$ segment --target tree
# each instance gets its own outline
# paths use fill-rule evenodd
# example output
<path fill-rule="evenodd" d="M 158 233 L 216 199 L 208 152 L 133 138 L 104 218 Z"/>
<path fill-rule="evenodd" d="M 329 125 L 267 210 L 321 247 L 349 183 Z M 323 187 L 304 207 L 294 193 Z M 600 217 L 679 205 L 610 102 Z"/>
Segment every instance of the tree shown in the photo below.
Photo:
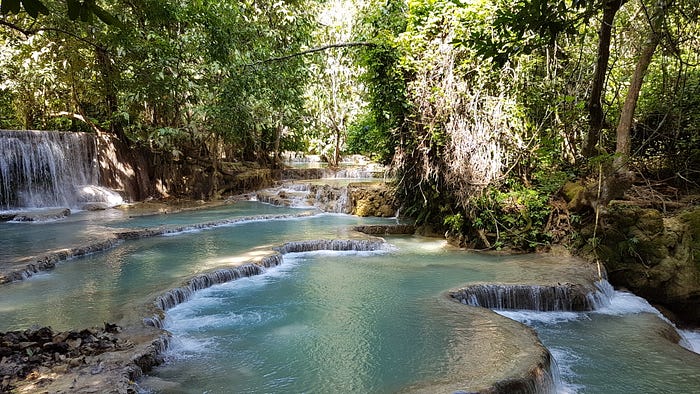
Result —
<path fill-rule="evenodd" d="M 638 59 L 636 65 L 622 109 L 616 132 L 616 157 L 614 163 L 614 167 L 619 172 L 625 172 L 630 155 L 631 139 L 630 134 L 635 110 L 645 75 L 663 35 L 663 27 L 667 10 L 672 6 L 674 1 L 660 0 L 655 3 L 650 13 L 645 9 L 645 14 L 648 18 L 649 24 L 649 30 L 645 40 L 642 44 Z"/>
<path fill-rule="evenodd" d="M 592 157 L 595 153 L 595 147 L 600 137 L 600 133 L 606 124 L 602 100 L 610 55 L 610 46 L 615 16 L 626 0 L 608 0 L 603 2 L 603 15 L 600 24 L 598 35 L 597 53 L 594 73 L 588 100 L 589 122 L 590 127 L 583 147 L 582 152 L 585 157 Z"/>
<path fill-rule="evenodd" d="M 305 98 L 308 116 L 306 134 L 311 150 L 323 155 L 331 166 L 338 166 L 346 138 L 348 125 L 354 122 L 364 105 L 363 86 L 357 76 L 361 73 L 361 69 L 355 65 L 348 48 L 357 47 L 367 47 L 374 44 L 367 42 L 350 42 L 352 37 L 352 24 L 355 19 L 355 7 L 351 1 L 330 1 L 319 15 L 318 23 L 320 27 L 314 34 L 314 41 L 327 49 L 315 56 L 308 66 L 310 77 Z"/>
<path fill-rule="evenodd" d="M 71 20 L 80 20 L 87 22 L 91 20 L 93 16 L 96 16 L 105 23 L 110 24 L 117 24 L 120 22 L 115 17 L 103 8 L 94 0 L 65 0 L 66 6 L 66 12 Z M 6 15 L 12 13 L 19 14 L 23 8 L 32 18 L 37 18 L 40 14 L 47 15 L 50 13 L 49 9 L 41 0 L 2 0 L 0 3 L 0 13 Z"/>

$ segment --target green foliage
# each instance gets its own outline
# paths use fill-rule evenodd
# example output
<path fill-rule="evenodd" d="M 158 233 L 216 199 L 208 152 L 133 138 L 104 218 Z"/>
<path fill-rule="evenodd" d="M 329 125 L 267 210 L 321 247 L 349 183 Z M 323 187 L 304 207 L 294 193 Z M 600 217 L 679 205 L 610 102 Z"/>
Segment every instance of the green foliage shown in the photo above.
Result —
<path fill-rule="evenodd" d="M 254 63 L 299 50 L 308 40 L 312 27 L 314 0 L 272 3 L 261 1 L 195 1 L 173 2 L 162 0 L 135 2 L 115 0 L 97 2 L 72 0 L 66 2 L 45 0 L 50 12 L 34 19 L 23 13 L 8 15 L 5 20 L 12 29 L 31 32 L 25 38 L 8 30 L 0 30 L 0 73 L 6 77 L 1 84 L 13 102 L 2 107 L 16 114 L 18 128 L 91 130 L 96 127 L 157 147 L 172 145 L 171 134 L 162 130 L 180 130 L 190 135 L 202 134 L 200 141 L 214 141 L 207 136 L 214 134 L 237 147 L 231 150 L 241 157 L 266 159 L 266 151 L 301 139 L 294 132 L 301 129 L 302 93 L 306 75 L 301 58 L 277 63 Z M 120 21 L 110 20 L 110 15 L 119 15 Z"/>
<path fill-rule="evenodd" d="M 0 89 L 0 129 L 15 129 L 19 127 L 15 114 L 13 106 L 13 99 L 12 95 L 9 91 L 4 89 Z"/>
<path fill-rule="evenodd" d="M 66 13 L 69 19 L 74 21 L 79 19 L 83 22 L 92 22 L 93 14 L 103 22 L 109 25 L 121 25 L 120 21 L 102 7 L 97 4 L 96 0 L 65 0 L 67 12 Z M 50 9 L 42 1 L 36 0 L 2 0 L 0 7 L 0 12 L 4 15 L 11 14 L 19 14 L 23 8 L 26 13 L 33 18 L 38 18 L 40 14 L 47 15 L 51 13 Z"/>
<path fill-rule="evenodd" d="M 667 179 L 679 174 L 686 179 L 700 184 L 700 69 L 697 67 L 685 70 L 679 59 L 664 57 L 663 61 L 653 65 L 649 70 L 645 83 L 645 94 L 641 96 L 638 107 L 639 119 L 632 134 L 632 149 L 636 154 L 636 163 L 647 174 L 658 179 Z M 694 55 L 691 61 L 697 61 L 700 57 Z"/>
<path fill-rule="evenodd" d="M 40 13 L 45 15 L 49 13 L 49 11 L 45 5 L 41 1 L 37 0 L 2 0 L 0 7 L 0 12 L 4 15 L 12 13 L 16 14 L 20 13 L 22 7 L 32 18 L 37 18 Z"/>
<path fill-rule="evenodd" d="M 544 231 L 552 209 L 549 204 L 550 194 L 541 190 L 526 187 L 519 184 L 511 184 L 507 190 L 503 191 L 492 189 L 482 197 L 474 201 L 472 225 L 478 229 L 483 229 L 485 233 L 494 237 L 494 244 L 506 245 L 525 250 L 531 250 L 539 246 L 547 246 L 551 236 Z"/>
<path fill-rule="evenodd" d="M 457 214 L 448 215 L 444 217 L 443 223 L 447 226 L 448 230 L 454 233 L 460 233 L 464 230 L 465 224 L 465 220 L 461 213 L 455 213 Z"/>
<path fill-rule="evenodd" d="M 385 147 L 390 147 L 391 153 L 381 155 L 386 158 L 393 154 L 393 149 L 404 126 L 404 121 L 409 111 L 410 105 L 406 96 L 406 81 L 400 66 L 400 59 L 401 53 L 395 37 L 406 29 L 406 16 L 404 12 L 404 2 L 400 0 L 369 1 L 362 12 L 361 21 L 356 28 L 357 40 L 374 42 L 378 45 L 357 53 L 357 62 L 365 71 L 361 78 L 367 89 L 367 99 L 369 111 L 364 123 L 371 124 L 379 138 L 391 143 L 379 147 L 381 154 Z"/>
<path fill-rule="evenodd" d="M 579 25 L 586 22 L 591 13 L 596 2 L 592 1 L 575 1 L 571 2 L 564 0 L 551 1 L 545 0 L 527 0 L 518 2 L 502 1 L 496 2 L 496 6 L 489 23 L 473 26 L 470 34 L 466 37 L 456 39 L 455 43 L 474 48 L 480 57 L 493 60 L 494 66 L 500 67 L 513 60 L 520 55 L 527 55 L 545 48 L 554 46 L 558 38 L 563 34 L 574 35 L 579 33 Z"/>
<path fill-rule="evenodd" d="M 346 152 L 350 154 L 360 154 L 365 155 L 374 160 L 385 163 L 391 161 L 392 148 L 386 134 L 382 133 L 375 123 L 375 118 L 366 113 L 349 126 Z"/>

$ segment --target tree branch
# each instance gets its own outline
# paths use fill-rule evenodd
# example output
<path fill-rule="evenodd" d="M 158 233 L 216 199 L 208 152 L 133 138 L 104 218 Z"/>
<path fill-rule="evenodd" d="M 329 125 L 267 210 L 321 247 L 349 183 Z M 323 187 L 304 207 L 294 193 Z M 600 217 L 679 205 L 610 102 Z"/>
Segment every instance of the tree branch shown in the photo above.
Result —
<path fill-rule="evenodd" d="M 57 117 L 66 117 L 74 119 L 81 121 L 85 123 L 89 126 L 100 136 L 106 132 L 88 118 L 82 114 L 74 113 L 66 111 L 61 111 L 59 112 L 50 114 L 50 116 Z"/>
<path fill-rule="evenodd" d="M 12 23 L 6 21 L 0 18 L 0 26 L 5 26 L 11 29 L 19 32 L 27 37 L 42 31 L 51 31 L 63 34 L 73 38 L 97 49 L 105 50 L 107 49 L 85 38 L 79 36 L 73 33 L 66 31 L 62 29 L 49 27 L 43 27 L 35 29 L 25 29 Z"/>
<path fill-rule="evenodd" d="M 17 31 L 21 33 L 26 37 L 34 33 L 36 33 L 29 30 L 24 29 L 16 25 L 6 21 L 4 19 L 0 19 L 0 24 L 1 26 L 5 26 L 13 30 Z"/>
<path fill-rule="evenodd" d="M 326 50 L 334 48 L 356 47 L 360 46 L 373 47 L 377 46 L 377 44 L 370 42 L 344 42 L 342 43 L 329 44 L 312 48 L 299 52 L 278 57 L 271 58 L 244 65 L 248 67 L 273 62 L 287 60 L 292 58 Z"/>

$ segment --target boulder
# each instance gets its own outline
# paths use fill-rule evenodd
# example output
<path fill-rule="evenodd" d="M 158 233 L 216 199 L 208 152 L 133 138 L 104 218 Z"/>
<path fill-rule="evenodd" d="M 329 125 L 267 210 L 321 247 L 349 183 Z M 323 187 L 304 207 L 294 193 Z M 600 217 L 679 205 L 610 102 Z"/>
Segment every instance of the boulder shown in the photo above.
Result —
<path fill-rule="evenodd" d="M 700 325 L 700 206 L 671 216 L 663 216 L 659 210 L 618 203 L 610 205 L 601 219 L 601 224 L 597 236 L 599 240 L 595 247 L 590 243 L 583 248 L 584 253 L 593 259 L 598 258 L 606 265 L 610 280 L 613 285 L 626 288 L 651 302 L 671 311 L 683 323 Z M 592 227 L 581 230 L 584 239 L 592 238 Z"/>
<path fill-rule="evenodd" d="M 359 216 L 363 216 L 392 217 L 397 215 L 398 205 L 393 188 L 383 183 L 364 184 L 358 183 L 356 184 L 351 184 L 348 188 L 352 209 L 352 214 Z"/>
<path fill-rule="evenodd" d="M 109 204 L 102 202 L 91 202 L 84 204 L 82 207 L 83 210 L 90 211 L 98 211 L 105 210 L 109 208 Z"/>

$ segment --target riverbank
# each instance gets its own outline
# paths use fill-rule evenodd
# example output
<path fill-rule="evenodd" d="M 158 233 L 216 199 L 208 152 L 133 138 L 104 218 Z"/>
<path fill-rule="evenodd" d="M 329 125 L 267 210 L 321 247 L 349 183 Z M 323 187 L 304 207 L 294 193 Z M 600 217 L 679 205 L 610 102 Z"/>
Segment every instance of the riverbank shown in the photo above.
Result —
<path fill-rule="evenodd" d="M 124 386 L 126 391 L 142 370 L 147 370 L 149 365 L 161 363 L 162 351 L 167 347 L 167 333 L 153 328 L 145 327 L 140 323 L 142 319 L 158 315 L 162 316 L 162 312 L 152 302 L 163 296 L 162 292 L 154 292 L 142 308 L 133 308 L 130 314 L 116 323 L 125 328 L 123 334 L 133 343 L 138 351 L 133 354 L 129 348 L 122 352 L 113 352 L 115 355 L 102 355 L 98 358 L 88 358 L 91 364 L 82 366 L 64 375 L 54 377 L 56 386 L 56 390 L 63 390 L 72 384 L 71 390 L 94 390 L 95 381 L 110 381 L 122 379 L 122 383 L 110 383 L 110 387 L 115 387 L 116 393 Z M 597 278 L 597 268 L 592 265 L 582 264 L 581 260 L 548 255 L 517 256 L 519 260 L 519 271 L 523 273 L 519 280 L 529 284 L 586 283 L 582 288 L 591 289 L 591 282 Z M 156 228 L 145 227 L 124 231 L 123 240 L 150 238 L 185 231 L 200 231 L 208 226 L 227 225 L 239 223 L 247 223 L 251 220 L 269 221 L 274 217 L 264 216 L 246 217 L 221 221 L 199 222 L 185 225 Z M 476 390 L 488 386 L 488 382 L 481 380 L 479 386 L 473 381 L 473 386 L 465 385 L 465 381 L 469 382 L 469 372 L 455 371 L 453 381 L 448 377 L 438 382 L 426 382 L 414 388 L 419 391 L 424 387 L 437 387 L 448 381 L 461 384 L 451 386 Z M 250 261 L 251 256 L 263 256 L 270 252 L 272 248 L 263 248 L 259 250 L 251 250 L 250 256 L 238 255 L 212 261 L 209 267 L 215 272 L 231 264 L 240 264 Z M 535 350 L 543 345 L 534 345 L 534 351 L 524 351 L 524 354 L 529 354 L 533 357 L 525 357 L 530 362 L 517 363 L 522 368 L 518 371 L 542 370 L 542 353 Z M 408 230 L 402 226 L 390 226 L 381 232 L 378 226 L 357 226 L 371 230 L 369 232 L 385 233 Z M 518 323 L 514 326 L 521 329 L 511 327 L 512 323 L 502 324 L 505 332 L 507 327 L 525 332 L 532 330 Z M 478 348 L 462 348 L 457 345 L 453 350 L 457 353 L 462 349 L 467 349 L 461 354 L 474 355 Z M 503 285 L 513 285 L 517 282 L 496 279 L 496 283 Z M 499 363 L 492 360 L 485 364 L 492 368 Z M 175 296 L 168 298 L 185 300 L 189 297 Z M 286 216 L 282 215 L 277 218 L 293 219 L 294 215 Z M 458 303 L 454 302 L 453 308 L 463 308 Z M 85 382 L 78 385 L 73 384 L 73 378 L 78 382 Z M 30 387 L 37 382 L 24 382 Z M 457 328 L 465 323 L 454 322 Z M 496 385 L 497 379 L 490 382 L 490 385 Z M 300 218 L 306 217 L 309 213 L 302 213 Z M 227 276 L 216 274 L 214 276 L 224 278 Z M 531 376 L 518 372 L 518 376 Z M 506 375 L 514 370 L 507 368 Z M 93 375 L 92 371 L 104 371 Z M 531 340 L 523 339 L 523 341 L 533 343 Z M 104 360 L 111 360 L 108 366 Z M 494 312 L 487 311 L 483 314 L 490 314 Z M 472 346 L 480 343 L 470 342 Z M 500 317 L 491 319 L 500 321 Z M 101 376 L 102 372 L 109 375 Z M 508 379 L 504 374 L 501 378 Z M 529 334 L 522 334 L 527 338 Z M 494 330 L 493 326 L 487 326 Z M 104 363 L 100 367 L 99 362 Z M 491 379 L 494 375 L 488 375 Z M 493 325 L 502 326 L 498 323 Z"/>

